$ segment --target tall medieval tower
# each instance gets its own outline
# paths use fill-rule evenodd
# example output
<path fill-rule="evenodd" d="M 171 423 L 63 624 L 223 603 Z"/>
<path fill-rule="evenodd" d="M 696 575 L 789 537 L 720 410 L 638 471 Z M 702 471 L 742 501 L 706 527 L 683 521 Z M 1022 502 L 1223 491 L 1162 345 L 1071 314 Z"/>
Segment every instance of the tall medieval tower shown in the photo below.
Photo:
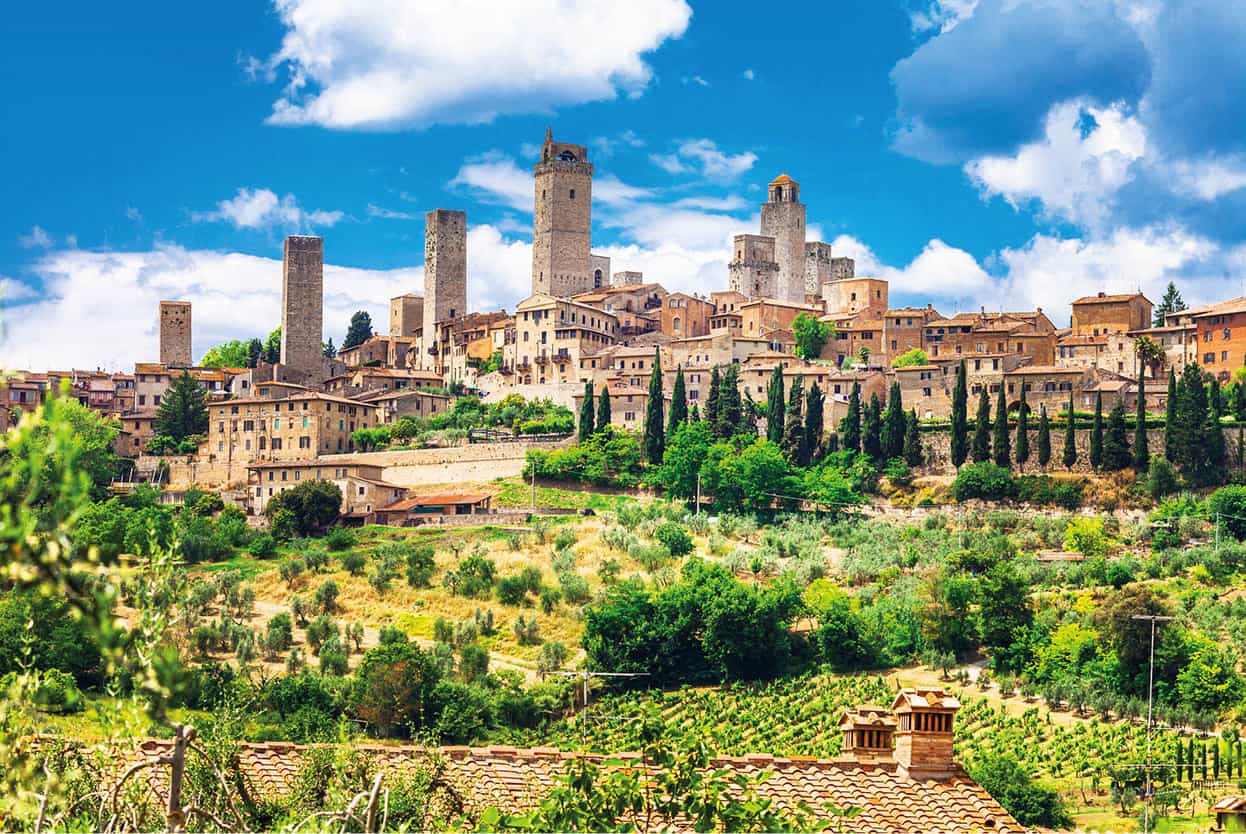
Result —
<path fill-rule="evenodd" d="M 779 266 L 774 295 L 780 300 L 797 303 L 804 303 L 806 291 L 805 236 L 806 207 L 799 200 L 799 184 L 784 173 L 768 184 L 768 202 L 761 205 L 761 235 L 774 238 L 775 260 Z"/>
<path fill-rule="evenodd" d="M 283 258 L 281 363 L 312 378 L 322 371 L 323 305 L 323 238 L 297 235 L 285 238 Z"/>
<path fill-rule="evenodd" d="M 159 353 L 160 363 L 168 367 L 188 367 L 192 366 L 192 329 L 191 302 L 179 301 L 160 301 L 159 306 Z"/>
<path fill-rule="evenodd" d="M 437 209 L 426 213 L 423 325 L 428 329 L 424 337 L 429 340 L 437 322 L 467 314 L 466 294 L 467 284 L 466 216 L 464 211 Z"/>
<path fill-rule="evenodd" d="M 564 297 L 592 289 L 594 285 L 591 263 L 591 193 L 593 166 L 587 160 L 587 149 L 583 146 L 554 142 L 551 129 L 547 129 L 540 160 L 534 167 L 535 190 L 532 281 L 532 292 Z"/>

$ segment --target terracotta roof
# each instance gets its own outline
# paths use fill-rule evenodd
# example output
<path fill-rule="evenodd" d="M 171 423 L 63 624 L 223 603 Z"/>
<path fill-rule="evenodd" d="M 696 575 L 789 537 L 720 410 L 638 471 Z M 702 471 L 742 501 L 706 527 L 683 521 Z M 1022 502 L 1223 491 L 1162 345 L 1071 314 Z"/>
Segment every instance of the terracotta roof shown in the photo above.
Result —
<path fill-rule="evenodd" d="M 1102 335 L 1098 336 L 1092 335 L 1069 335 L 1057 338 L 1057 345 L 1095 344 L 1107 345 L 1107 335 Z"/>
<path fill-rule="evenodd" d="M 423 506 L 443 505 L 476 504 L 492 497 L 490 494 L 446 494 L 419 496 L 412 496 L 383 507 L 379 507 L 377 511 L 400 512 Z"/>
<path fill-rule="evenodd" d="M 1079 374 L 1084 372 L 1084 368 L 1074 368 L 1051 365 L 1031 365 L 1027 366 L 1021 366 L 1005 373 L 1011 375 L 1055 374 L 1064 373 L 1070 374 L 1075 373 Z"/>
<path fill-rule="evenodd" d="M 1246 796 L 1242 795 L 1231 795 L 1223 798 L 1216 802 L 1211 810 L 1219 812 L 1246 812 Z"/>
<path fill-rule="evenodd" d="M 790 176 L 785 173 L 782 173 L 769 183 L 771 184 L 786 184 L 794 182 Z"/>
<path fill-rule="evenodd" d="M 1120 294 L 1111 295 L 1100 293 L 1094 296 L 1086 296 L 1075 300 L 1071 303 L 1075 305 L 1082 304 L 1115 303 L 1127 301 L 1138 298 L 1143 298 L 1145 301 L 1145 296 L 1140 292 Z"/>
<path fill-rule="evenodd" d="M 772 799 L 777 806 L 793 811 L 801 802 L 818 811 L 827 802 L 862 810 L 848 822 L 848 830 L 862 834 L 895 834 L 920 831 L 929 834 L 955 834 L 986 831 L 1016 833 L 1026 831 L 986 791 L 961 772 L 944 780 L 915 780 L 900 774 L 893 763 L 864 763 L 804 757 L 781 758 L 765 754 L 751 754 L 710 759 L 709 767 L 752 778 L 769 776 L 755 786 L 760 797 Z M 474 748 L 458 746 L 440 748 L 446 779 L 462 797 L 468 814 L 494 806 L 511 813 L 529 811 L 553 786 L 570 761 L 583 755 L 610 768 L 643 767 L 638 753 L 580 754 L 549 748 L 518 749 L 505 746 Z M 294 790 L 306 757 L 315 748 L 285 742 L 241 743 L 238 749 L 239 767 L 255 795 L 275 798 Z M 420 747 L 351 744 L 350 751 L 371 760 L 368 772 L 410 774 L 426 760 L 430 751 Z M 132 750 L 119 751 L 118 770 L 132 762 L 168 755 L 173 742 L 147 739 Z M 149 786 L 159 796 L 167 783 L 167 767 L 148 768 Z M 636 820 L 638 830 L 643 830 L 643 820 Z"/>
<path fill-rule="evenodd" d="M 263 398 L 246 398 L 216 401 L 208 404 L 210 408 L 243 404 L 275 404 L 314 399 L 358 406 L 365 408 L 375 408 L 375 406 L 355 400 L 323 393 L 310 391 L 302 394 L 297 393 L 283 399 Z"/>

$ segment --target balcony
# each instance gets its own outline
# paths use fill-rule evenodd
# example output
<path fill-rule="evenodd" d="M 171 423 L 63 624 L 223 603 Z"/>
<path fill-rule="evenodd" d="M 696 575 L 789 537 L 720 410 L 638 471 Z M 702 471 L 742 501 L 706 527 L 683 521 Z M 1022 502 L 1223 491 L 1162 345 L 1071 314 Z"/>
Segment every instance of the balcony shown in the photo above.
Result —
<path fill-rule="evenodd" d="M 549 362 L 549 356 L 543 352 L 534 357 L 537 364 L 544 365 Z"/>
<path fill-rule="evenodd" d="M 554 356 L 555 361 L 560 362 L 567 362 L 571 360 L 570 352 L 566 349 L 559 349 Z"/>

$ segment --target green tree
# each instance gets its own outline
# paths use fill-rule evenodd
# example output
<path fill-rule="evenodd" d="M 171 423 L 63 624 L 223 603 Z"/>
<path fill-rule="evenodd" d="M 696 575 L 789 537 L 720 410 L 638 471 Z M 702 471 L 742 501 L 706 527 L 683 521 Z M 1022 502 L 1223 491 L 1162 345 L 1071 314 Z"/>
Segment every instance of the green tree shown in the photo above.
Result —
<path fill-rule="evenodd" d="M 881 429 L 881 407 L 876 393 L 871 395 L 869 403 L 864 410 L 861 435 L 862 451 L 876 464 L 882 462 Z"/>
<path fill-rule="evenodd" d="M 406 727 L 420 728 L 432 724 L 432 694 L 440 679 L 439 667 L 432 657 L 411 641 L 377 646 L 366 653 L 356 673 L 350 697 L 351 708 L 355 715 L 380 735 L 389 736 Z"/>
<path fill-rule="evenodd" d="M 1246 691 L 1246 683 L 1236 670 L 1237 664 L 1233 655 L 1209 639 L 1200 635 L 1194 642 L 1189 661 L 1177 675 L 1177 694 L 1182 705 L 1195 711 L 1213 714 L 1218 714 L 1230 707 L 1239 706 Z"/>
<path fill-rule="evenodd" d="M 158 410 L 154 427 L 156 434 L 169 437 L 179 442 L 193 435 L 203 435 L 207 433 L 209 419 L 204 388 L 184 370 L 181 375 L 174 378 L 166 391 Z"/>
<path fill-rule="evenodd" d="M 664 402 L 660 352 L 655 348 L 653 365 L 649 382 L 643 443 L 646 461 L 652 466 L 661 462 L 665 442 L 664 423 Z"/>
<path fill-rule="evenodd" d="M 1101 391 L 1096 391 L 1095 407 L 1090 438 L 1089 453 L 1089 461 L 1092 468 L 1097 470 L 1102 468 L 1103 460 L 1103 428 L 1102 395 Z"/>
<path fill-rule="evenodd" d="M 714 439 L 709 427 L 705 422 L 687 422 L 677 427 L 667 438 L 662 464 L 657 470 L 655 482 L 661 485 L 668 496 L 687 500 L 695 496 L 698 477 Z"/>
<path fill-rule="evenodd" d="M 1041 470 L 1045 471 L 1050 461 L 1051 453 L 1050 424 L 1045 405 L 1041 403 L 1036 443 L 1037 460 Z"/>
<path fill-rule="evenodd" d="M 967 458 L 969 453 L 967 411 L 967 374 L 965 361 L 961 360 L 958 366 L 953 392 L 952 401 L 950 434 L 951 457 L 954 467 L 959 468 Z"/>
<path fill-rule="evenodd" d="M 342 495 L 340 488 L 333 481 L 309 480 L 279 493 L 269 500 L 265 508 L 265 513 L 269 518 L 276 538 L 277 517 L 283 512 L 289 513 L 296 535 L 306 536 L 325 529 L 337 519 L 341 511 Z"/>
<path fill-rule="evenodd" d="M 926 351 L 919 348 L 914 348 L 894 358 L 891 364 L 893 368 L 898 368 L 922 366 L 928 364 L 929 360 Z"/>
<path fill-rule="evenodd" d="M 1007 468 L 1011 465 L 1011 445 L 1008 430 L 1007 404 L 1005 391 L 1005 387 L 1001 382 L 997 398 L 993 438 L 993 459 L 996 465 Z"/>
<path fill-rule="evenodd" d="M 781 443 L 783 436 L 785 421 L 785 396 L 783 376 L 783 366 L 781 362 L 776 362 L 767 392 L 766 409 L 766 438 L 772 442 Z"/>
<path fill-rule="evenodd" d="M 906 419 L 902 404 L 902 398 L 900 385 L 898 381 L 893 381 L 889 390 L 887 405 L 882 418 L 882 422 L 880 443 L 883 461 L 903 456 L 904 435 Z"/>
<path fill-rule="evenodd" d="M 924 454 L 921 441 L 919 423 L 915 409 L 910 409 L 906 416 L 906 424 L 903 445 L 903 457 L 906 463 L 913 468 L 921 466 L 924 462 Z"/>
<path fill-rule="evenodd" d="M 806 464 L 806 436 L 803 421 L 804 394 L 803 389 L 803 377 L 797 375 L 792 382 L 789 395 L 789 400 L 786 410 L 786 418 L 782 446 L 784 452 L 793 465 L 802 466 Z"/>
<path fill-rule="evenodd" d="M 1147 421 L 1145 379 L 1144 375 L 1140 372 L 1138 377 L 1137 390 L 1137 398 L 1133 444 L 1132 449 L 1132 465 L 1135 472 L 1139 474 L 1145 473 L 1149 465 L 1150 457 L 1146 425 Z"/>
<path fill-rule="evenodd" d="M 1102 464 L 1104 469 L 1108 471 L 1117 471 L 1130 467 L 1132 459 L 1126 422 L 1124 403 L 1122 399 L 1118 398 L 1109 413 L 1106 433 L 1103 440 Z"/>
<path fill-rule="evenodd" d="M 322 343 L 322 355 L 326 358 L 332 359 L 337 357 L 337 349 L 333 342 L 331 336 L 328 340 Z"/>
<path fill-rule="evenodd" d="M 608 389 L 608 385 L 603 385 L 602 389 L 598 397 L 596 418 L 595 423 L 595 429 L 600 432 L 611 425 L 611 403 Z"/>
<path fill-rule="evenodd" d="M 990 404 L 987 385 L 981 387 L 975 422 L 972 446 L 972 459 L 975 464 L 989 461 L 991 457 L 990 435 Z"/>
<path fill-rule="evenodd" d="M 1232 391 L 1231 408 L 1234 418 L 1239 423 L 1246 423 L 1246 382 L 1239 380 L 1234 382 Z"/>
<path fill-rule="evenodd" d="M 42 418 L 30 430 L 0 444 L 0 476 L 13 473 L 13 487 L 23 490 L 22 497 L 42 513 L 57 493 L 59 485 L 54 475 L 72 463 L 72 478 L 87 477 L 91 497 L 96 501 L 107 500 L 117 469 L 117 460 L 113 450 L 117 429 L 116 424 L 83 406 L 76 400 L 60 394 L 45 404 Z M 61 427 L 72 440 L 71 448 L 55 438 L 52 432 L 54 426 Z M 14 461 L 23 461 L 24 467 L 14 467 Z M 7 521 L 0 526 L 15 525 L 16 521 Z"/>
<path fill-rule="evenodd" d="M 584 394 L 581 405 L 578 423 L 578 442 L 583 443 L 593 434 L 595 414 L 594 410 L 596 405 L 594 394 L 594 387 L 592 381 L 585 382 Z"/>
<path fill-rule="evenodd" d="M 1173 281 L 1169 283 L 1159 304 L 1153 308 L 1153 326 L 1158 327 L 1164 326 L 1167 314 L 1183 311 L 1187 307 Z"/>
<path fill-rule="evenodd" d="M 998 672 L 1018 674 L 1024 669 L 1028 661 L 1028 634 L 1034 619 L 1034 611 L 1029 598 L 1029 587 L 1009 561 L 1000 561 L 990 568 L 981 579 L 978 624 L 982 644 L 991 652 L 993 668 Z"/>
<path fill-rule="evenodd" d="M 262 341 L 258 338 L 251 338 L 246 345 L 246 368 L 256 368 L 264 356 L 264 346 Z"/>
<path fill-rule="evenodd" d="M 1023 468 L 1029 457 L 1030 453 L 1028 433 L 1029 425 L 1029 408 L 1026 397 L 1025 383 L 1022 381 L 1019 401 L 1016 436 L 1015 457 L 1018 466 Z"/>
<path fill-rule="evenodd" d="M 254 367 L 250 362 L 250 342 L 243 340 L 234 340 L 211 347 L 200 360 L 199 366 L 207 368 L 240 367 Z"/>
<path fill-rule="evenodd" d="M 278 364 L 281 360 L 282 330 L 280 326 L 271 331 L 264 344 L 263 360 L 269 364 Z"/>
<path fill-rule="evenodd" d="M 852 387 L 847 406 L 847 412 L 840 425 L 841 445 L 843 449 L 856 452 L 861 451 L 861 439 L 862 421 L 860 395 L 861 391 L 859 382 L 854 382 Z"/>
<path fill-rule="evenodd" d="M 824 398 L 819 386 L 815 383 L 809 389 L 805 399 L 804 438 L 804 458 L 807 463 L 815 461 L 819 455 L 823 445 L 824 421 Z"/>
<path fill-rule="evenodd" d="M 835 335 L 835 329 L 831 323 L 822 321 L 806 313 L 799 313 L 793 321 L 791 327 L 796 344 L 796 352 L 798 356 L 807 360 L 818 359 L 826 342 Z"/>
<path fill-rule="evenodd" d="M 679 366 L 674 380 L 668 420 L 667 435 L 672 434 L 677 427 L 687 422 L 688 418 L 688 407 L 685 380 L 681 365 Z"/>
<path fill-rule="evenodd" d="M 702 415 L 712 428 L 716 428 L 718 421 L 718 402 L 720 397 L 721 379 L 718 366 L 713 366 L 711 373 L 709 389 L 707 394 L 706 405 Z"/>
<path fill-rule="evenodd" d="M 1177 410 L 1179 398 L 1179 393 L 1175 371 L 1170 367 L 1166 401 L 1164 437 L 1165 457 L 1171 462 L 1176 462 L 1177 446 Z"/>
<path fill-rule="evenodd" d="M 363 343 L 373 336 L 373 329 L 370 314 L 361 310 L 352 314 L 347 331 L 342 344 L 342 350 L 350 349 Z"/>
<path fill-rule="evenodd" d="M 1065 439 L 1062 461 L 1066 469 L 1071 469 L 1077 461 L 1076 434 L 1076 421 L 1073 395 L 1071 391 L 1066 416 Z"/>
<path fill-rule="evenodd" d="M 970 771 L 971 777 L 1004 807 L 1022 826 L 1060 829 L 1072 827 L 1073 822 L 1058 791 L 1035 782 L 1014 759 L 1003 756 L 991 755 L 976 762 Z"/>
<path fill-rule="evenodd" d="M 721 377 L 715 419 L 715 433 L 719 438 L 729 439 L 740 431 L 745 419 L 745 413 L 739 390 L 738 365 L 733 363 L 727 367 Z"/>

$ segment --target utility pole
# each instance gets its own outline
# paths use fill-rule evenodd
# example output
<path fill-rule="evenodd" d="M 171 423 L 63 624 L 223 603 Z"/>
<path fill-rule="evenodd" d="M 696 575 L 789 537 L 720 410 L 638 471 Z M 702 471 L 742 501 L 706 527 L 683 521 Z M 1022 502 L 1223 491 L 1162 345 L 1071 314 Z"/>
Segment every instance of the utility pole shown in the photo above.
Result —
<path fill-rule="evenodd" d="M 1217 511 L 1215 518 L 1215 551 L 1218 557 L 1220 550 L 1220 513 Z"/>
<path fill-rule="evenodd" d="M 635 673 L 624 673 L 598 672 L 586 670 L 577 671 L 558 671 L 550 673 L 558 676 L 570 678 L 579 678 L 582 683 L 582 696 L 584 700 L 584 707 L 580 722 L 581 736 L 581 750 L 587 747 L 587 732 L 589 705 L 589 678 L 632 678 L 648 676 L 647 672 Z"/>
<path fill-rule="evenodd" d="M 1150 830 L 1151 810 L 1153 799 L 1153 793 L 1151 775 L 1152 767 L 1151 758 L 1153 715 L 1154 650 L 1155 646 L 1156 622 L 1171 622 L 1174 617 L 1152 614 L 1132 615 L 1131 620 L 1144 621 L 1150 622 L 1150 652 L 1148 686 L 1147 728 L 1146 743 L 1146 774 L 1143 834 L 1149 834 Z"/>
<path fill-rule="evenodd" d="M 531 491 L 530 504 L 530 512 L 534 514 L 536 507 L 535 499 L 536 499 L 536 465 L 532 463 Z"/>
<path fill-rule="evenodd" d="M 698 471 L 696 479 L 696 509 L 695 514 L 699 516 L 701 511 L 701 473 Z"/>

